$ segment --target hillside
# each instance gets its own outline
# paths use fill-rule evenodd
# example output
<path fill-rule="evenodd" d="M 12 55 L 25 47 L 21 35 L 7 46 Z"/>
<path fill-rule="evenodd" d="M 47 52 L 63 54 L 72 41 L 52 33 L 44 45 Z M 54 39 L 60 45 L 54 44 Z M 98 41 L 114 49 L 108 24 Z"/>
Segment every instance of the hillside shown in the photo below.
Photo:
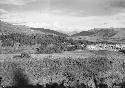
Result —
<path fill-rule="evenodd" d="M 64 36 L 68 36 L 66 34 L 60 33 L 52 30 L 46 29 L 37 28 L 37 29 L 32 28 L 32 29 L 26 26 L 16 25 L 12 25 L 12 24 L 1 21 L 0 22 L 0 33 L 1 31 L 0 38 L 0 53 L 8 54 L 9 52 L 9 54 L 18 53 L 26 52 L 31 53 L 60 53 L 65 50 L 65 49 L 67 45 L 68 39 Z M 64 43 L 65 41 L 65 45 Z"/>
<path fill-rule="evenodd" d="M 125 38 L 125 28 L 117 28 L 113 30 L 118 31 L 116 32 L 118 33 L 111 37 L 113 38 L 117 38 L 122 39 L 120 38 Z"/>
<path fill-rule="evenodd" d="M 91 36 L 91 37 L 95 36 L 101 38 L 107 37 L 111 37 L 115 35 L 117 32 L 116 30 L 112 29 L 108 28 L 110 29 L 106 28 L 106 29 L 103 28 L 99 28 L 101 29 L 96 29 L 87 31 L 83 31 L 79 33 L 72 35 L 73 36 Z"/>
<path fill-rule="evenodd" d="M 63 33 L 52 30 L 48 29 L 40 28 L 31 28 L 31 30 L 33 30 L 45 33 L 58 35 L 62 36 L 66 36 L 67 38 L 68 35 Z"/>
<path fill-rule="evenodd" d="M 81 32 L 73 35 L 71 36 L 75 39 L 80 39 L 87 40 L 95 42 L 101 41 L 116 42 L 120 43 L 120 42 L 124 43 L 125 41 L 124 42 L 125 38 L 125 35 L 124 37 L 125 33 L 125 28 L 96 28 L 91 30 L 90 30 L 86 32 L 84 31 Z M 88 36 L 87 34 L 88 32 Z M 75 35 L 77 36 L 74 36 Z"/>
<path fill-rule="evenodd" d="M 66 34 L 64 34 L 53 30 L 41 28 L 31 28 L 27 26 L 23 25 L 15 25 L 5 22 L 4 22 L 0 20 L 0 32 L 3 33 L 7 34 L 10 33 L 20 33 L 33 34 L 37 33 L 42 34 L 46 34 L 44 35 L 48 34 L 46 35 L 50 34 L 48 35 L 52 34 L 53 36 L 53 34 L 63 36 L 69 36 Z"/>
<path fill-rule="evenodd" d="M 31 31 L 29 27 L 25 26 L 21 26 L 20 24 L 20 26 L 11 24 L 6 22 L 4 22 L 0 20 L 0 33 L 6 33 L 4 34 L 13 33 L 24 33 L 28 34 L 35 33 Z"/>
<path fill-rule="evenodd" d="M 82 32 L 71 35 L 71 37 L 80 36 L 87 36 L 95 34 L 93 33 L 95 32 L 83 31 Z"/>

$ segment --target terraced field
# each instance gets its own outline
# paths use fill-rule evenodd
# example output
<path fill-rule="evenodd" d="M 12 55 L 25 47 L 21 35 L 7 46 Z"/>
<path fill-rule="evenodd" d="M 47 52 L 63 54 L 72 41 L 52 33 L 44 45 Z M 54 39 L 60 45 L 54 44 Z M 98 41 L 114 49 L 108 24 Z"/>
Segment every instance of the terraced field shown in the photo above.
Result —
<path fill-rule="evenodd" d="M 83 83 L 89 86 L 95 87 L 94 80 L 95 78 L 99 84 L 102 81 L 109 86 L 111 86 L 116 83 L 116 84 L 124 82 L 125 78 L 125 56 L 124 54 L 119 52 L 103 51 L 90 51 L 84 50 L 86 51 L 80 51 L 66 52 L 59 54 L 31 54 L 31 57 L 21 57 L 17 55 L 19 54 L 1 54 L 0 57 L 0 76 L 3 77 L 2 84 L 3 85 L 12 85 L 13 83 L 13 74 L 17 69 L 21 69 L 22 72 L 28 76 L 31 83 L 35 84 L 39 82 L 41 84 L 49 83 L 51 82 L 55 82 L 60 83 L 61 81 L 65 81 L 65 85 L 75 86 L 77 83 Z"/>

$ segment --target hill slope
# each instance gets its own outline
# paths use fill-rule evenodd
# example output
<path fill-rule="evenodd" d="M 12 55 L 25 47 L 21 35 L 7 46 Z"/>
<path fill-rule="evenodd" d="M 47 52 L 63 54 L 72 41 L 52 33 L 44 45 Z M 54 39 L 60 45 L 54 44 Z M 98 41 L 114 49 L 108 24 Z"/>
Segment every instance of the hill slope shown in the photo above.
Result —
<path fill-rule="evenodd" d="M 68 36 L 68 35 L 63 33 L 48 29 L 40 28 L 31 28 L 27 26 L 21 25 L 15 25 L 5 22 L 4 22 L 0 20 L 0 32 L 3 33 L 13 33 L 11 32 L 17 33 L 21 33 L 32 34 L 36 33 L 45 34 L 53 34 L 63 36 Z"/>
<path fill-rule="evenodd" d="M 78 39 L 82 39 L 96 42 L 99 41 L 103 41 L 116 42 L 120 42 L 118 43 L 123 42 L 125 42 L 125 35 L 124 37 L 125 33 L 125 28 L 97 28 L 90 30 L 86 32 L 84 31 L 81 32 L 76 34 L 72 35 L 73 38 Z"/>
<path fill-rule="evenodd" d="M 62 36 L 69 36 L 67 34 L 61 33 L 53 30 L 41 28 L 31 28 L 31 30 L 33 30 L 45 33 L 54 34 Z"/>
<path fill-rule="evenodd" d="M 115 28 L 117 29 L 113 29 L 116 30 L 118 33 L 112 37 L 113 38 L 125 38 L 125 28 Z"/>
<path fill-rule="evenodd" d="M 43 29 L 41 32 L 41 28 L 37 30 L 34 29 L 34 30 L 28 27 L 19 25 L 14 25 L 1 21 L 0 22 L 0 53 L 12 53 L 10 54 L 15 53 L 20 53 L 24 52 L 35 53 L 55 53 L 63 51 L 65 48 L 66 44 L 63 43 L 67 41 L 68 41 L 66 37 L 65 38 L 66 34 L 64 34 L 51 30 L 47 29 Z"/>
<path fill-rule="evenodd" d="M 84 31 L 82 31 L 82 32 L 71 35 L 72 37 L 79 36 L 88 36 L 94 34 L 94 32 Z"/>
<path fill-rule="evenodd" d="M 11 32 L 18 33 L 25 33 L 29 34 L 30 33 L 35 33 L 31 31 L 29 27 L 23 26 L 19 26 L 15 25 L 5 22 L 4 22 L 0 20 L 0 32 L 3 33 L 13 33 Z"/>

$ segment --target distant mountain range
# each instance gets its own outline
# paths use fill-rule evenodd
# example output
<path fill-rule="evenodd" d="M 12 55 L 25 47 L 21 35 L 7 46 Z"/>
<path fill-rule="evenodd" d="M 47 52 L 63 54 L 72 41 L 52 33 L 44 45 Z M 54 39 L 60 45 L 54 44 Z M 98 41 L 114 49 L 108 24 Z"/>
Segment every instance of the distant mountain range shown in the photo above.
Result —
<path fill-rule="evenodd" d="M 82 31 L 78 33 L 76 32 L 69 34 L 71 33 L 66 34 L 66 33 L 59 32 L 54 30 L 41 28 L 32 28 L 25 26 L 13 25 L 6 22 L 0 21 L 0 33 L 8 33 L 12 32 L 25 33 L 30 34 L 34 33 L 49 34 L 59 35 L 61 36 L 70 37 L 77 40 L 86 40 L 96 42 L 101 41 L 116 42 L 121 43 L 125 43 L 125 28 L 97 28 L 86 31 Z"/>
<path fill-rule="evenodd" d="M 14 32 L 18 33 L 16 32 L 21 33 L 31 33 L 31 31 L 29 27 L 25 26 L 18 26 L 20 25 L 16 26 L 18 25 L 13 25 L 9 23 L 5 22 L 4 22 L 0 20 L 0 33 L 9 33 Z"/>
<path fill-rule="evenodd" d="M 88 36 L 94 34 L 94 32 L 90 31 L 82 31 L 82 32 L 71 35 L 72 37 L 83 36 Z"/>
<path fill-rule="evenodd" d="M 74 39 L 87 40 L 95 42 L 102 41 L 114 42 L 123 43 L 125 42 L 125 28 L 97 28 L 87 31 L 83 31 L 79 33 L 72 35 L 72 36 Z"/>
<path fill-rule="evenodd" d="M 31 28 L 27 26 L 21 25 L 14 25 L 6 22 L 0 21 L 0 33 L 12 33 L 10 32 L 20 33 L 33 34 L 34 33 L 47 34 L 53 34 L 62 36 L 66 36 L 67 38 L 68 35 L 63 33 L 48 29 L 40 28 Z"/>
<path fill-rule="evenodd" d="M 48 29 L 40 28 L 31 28 L 31 30 L 33 30 L 46 33 L 51 34 L 53 34 L 63 36 L 68 37 L 68 35 L 60 32 Z"/>

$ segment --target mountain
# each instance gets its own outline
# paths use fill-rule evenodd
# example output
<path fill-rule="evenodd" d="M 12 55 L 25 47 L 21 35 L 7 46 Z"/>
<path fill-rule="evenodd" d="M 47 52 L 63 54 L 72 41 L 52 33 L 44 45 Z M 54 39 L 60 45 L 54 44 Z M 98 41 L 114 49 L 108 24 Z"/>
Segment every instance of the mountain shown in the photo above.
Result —
<path fill-rule="evenodd" d="M 98 29 L 92 32 L 94 32 L 94 36 L 93 34 L 92 37 L 104 38 L 108 38 L 113 36 L 118 33 L 116 32 L 118 31 L 116 31 L 113 29 Z"/>
<path fill-rule="evenodd" d="M 63 36 L 69 37 L 68 36 L 68 35 L 63 33 L 52 30 L 48 29 L 40 28 L 31 28 L 29 29 L 33 30 L 45 33 L 58 35 Z"/>
<path fill-rule="evenodd" d="M 95 42 L 100 41 L 116 42 L 117 42 L 121 43 L 122 41 L 122 43 L 125 42 L 125 28 L 94 28 L 96 29 L 92 29 L 88 31 L 83 31 L 79 33 L 73 35 L 71 36 L 75 39 L 87 40 Z"/>
<path fill-rule="evenodd" d="M 112 36 L 117 32 L 113 29 L 109 29 L 99 28 L 101 29 L 96 29 L 87 31 L 83 31 L 79 33 L 71 35 L 72 37 L 77 36 L 91 36 L 104 37 L 111 37 Z"/>
<path fill-rule="evenodd" d="M 112 37 L 113 38 L 120 38 L 118 39 L 123 38 L 125 38 L 125 28 L 115 28 L 117 29 L 113 29 L 118 32 L 117 34 Z"/>
<path fill-rule="evenodd" d="M 94 34 L 94 32 L 90 31 L 92 32 L 88 31 L 82 31 L 82 32 L 71 35 L 72 37 L 79 36 L 88 36 Z"/>
<path fill-rule="evenodd" d="M 40 35 L 43 34 L 43 35 L 46 34 L 44 35 L 49 34 L 63 36 L 72 38 L 76 40 L 85 40 L 94 42 L 103 41 L 113 42 L 120 43 L 125 43 L 125 28 L 96 28 L 86 31 L 84 31 L 77 33 L 74 32 L 73 34 L 71 33 L 72 34 L 69 33 L 65 34 L 67 33 L 63 33 L 58 31 L 48 29 L 40 28 L 31 28 L 27 26 L 19 25 L 15 25 L 5 22 L 4 22 L 0 20 L 0 36 L 2 33 L 9 34 L 13 32 L 14 33 L 21 33 L 30 34 L 39 33 Z"/>
<path fill-rule="evenodd" d="M 66 42 L 68 42 L 68 38 L 64 36 L 68 36 L 68 35 L 58 32 L 48 29 L 40 28 L 31 28 L 26 26 L 18 25 L 12 25 L 12 24 L 1 21 L 0 22 L 0 53 L 5 54 L 13 54 L 25 52 L 34 54 L 33 53 L 41 54 L 44 53 L 48 54 L 51 53 L 60 53 L 64 51 L 66 47 L 66 44 L 68 43 L 64 44 Z"/>
<path fill-rule="evenodd" d="M 45 34 L 53 34 L 63 36 L 68 36 L 68 35 L 63 33 L 48 29 L 40 28 L 31 28 L 27 26 L 23 25 L 14 25 L 10 23 L 4 22 L 0 20 L 0 33 L 13 33 L 11 32 L 17 33 L 21 33 L 32 34 L 36 33 Z"/>
<path fill-rule="evenodd" d="M 5 22 L 4 22 L 0 20 L 0 33 L 13 33 L 11 32 L 18 33 L 25 33 L 29 34 L 30 33 L 35 33 L 31 31 L 29 27 L 21 25 L 15 25 Z"/>

